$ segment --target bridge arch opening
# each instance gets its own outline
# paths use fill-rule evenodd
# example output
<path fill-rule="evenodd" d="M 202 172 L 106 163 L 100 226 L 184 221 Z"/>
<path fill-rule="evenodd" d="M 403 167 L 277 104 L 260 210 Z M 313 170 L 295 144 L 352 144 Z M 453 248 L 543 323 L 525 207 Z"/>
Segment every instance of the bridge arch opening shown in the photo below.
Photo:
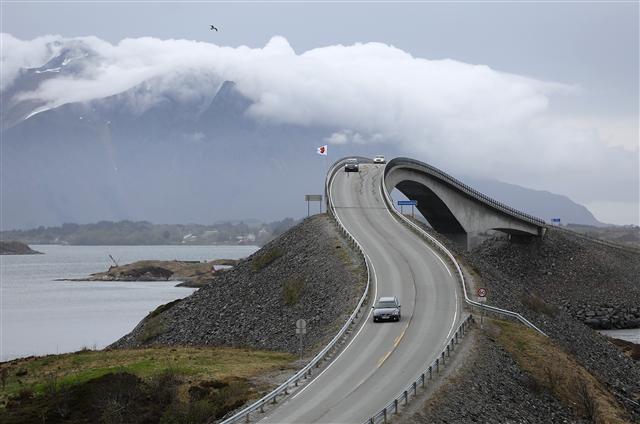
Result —
<path fill-rule="evenodd" d="M 439 233 L 444 235 L 456 243 L 466 248 L 468 239 L 466 231 L 450 209 L 437 194 L 433 192 L 430 188 L 418 182 L 410 180 L 405 180 L 398 183 L 395 188 L 405 195 L 408 199 L 417 201 L 417 209 L 428 222 L 431 227 Z"/>

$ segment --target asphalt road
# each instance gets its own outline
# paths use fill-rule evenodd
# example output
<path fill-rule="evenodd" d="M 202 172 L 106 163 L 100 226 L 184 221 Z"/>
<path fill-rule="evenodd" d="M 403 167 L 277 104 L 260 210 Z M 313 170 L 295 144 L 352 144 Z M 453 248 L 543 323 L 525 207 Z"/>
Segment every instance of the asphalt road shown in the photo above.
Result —
<path fill-rule="evenodd" d="M 280 423 L 361 423 L 374 414 L 406 387 L 444 347 L 461 318 L 461 295 L 456 281 L 442 261 L 422 240 L 396 221 L 385 207 L 380 189 L 380 181 L 383 165 L 360 165 L 360 173 L 337 172 L 330 188 L 338 218 L 360 243 L 368 256 L 373 269 L 375 298 L 397 295 L 402 306 L 402 318 L 400 322 L 374 323 L 369 315 L 342 353 L 314 380 L 265 417 L 261 422 Z"/>

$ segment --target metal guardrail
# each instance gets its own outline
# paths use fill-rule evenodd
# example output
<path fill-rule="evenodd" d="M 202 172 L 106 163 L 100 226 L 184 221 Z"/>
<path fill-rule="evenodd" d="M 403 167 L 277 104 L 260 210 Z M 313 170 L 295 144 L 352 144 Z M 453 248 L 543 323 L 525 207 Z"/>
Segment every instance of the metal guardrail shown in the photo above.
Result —
<path fill-rule="evenodd" d="M 542 335 L 547 336 L 544 332 L 528 320 L 518 313 L 477 302 L 470 299 L 468 295 L 465 278 L 460 266 L 455 258 L 447 248 L 435 238 L 421 228 L 399 212 L 394 206 L 387 189 L 384 180 L 386 173 L 386 166 L 381 181 L 381 188 L 387 208 L 394 214 L 404 223 L 437 248 L 448 258 L 455 268 L 463 289 L 464 298 L 466 303 L 476 308 L 516 319 L 525 325 L 533 329 Z"/>
<path fill-rule="evenodd" d="M 593 237 L 570 229 L 557 226 L 550 227 L 555 231 L 563 232 L 584 240 L 609 247 L 618 249 L 626 251 L 632 253 L 640 253 L 640 249 L 639 247 L 624 245 Z"/>
<path fill-rule="evenodd" d="M 402 404 L 407 405 L 411 398 L 417 396 L 418 387 L 425 388 L 428 380 L 431 380 L 440 373 L 440 367 L 446 365 L 447 359 L 454 350 L 460 339 L 466 334 L 469 327 L 473 322 L 473 316 L 469 315 L 457 328 L 455 333 L 452 338 L 448 340 L 445 347 L 431 364 L 422 371 L 413 381 L 408 384 L 402 392 L 377 413 L 361 424 L 368 424 L 387 423 L 390 418 L 390 415 L 399 413 L 399 409 Z"/>
<path fill-rule="evenodd" d="M 518 210 L 500 202 L 480 192 L 465 184 L 448 174 L 428 164 L 410 158 L 400 157 L 391 160 L 385 168 L 384 175 L 386 177 L 387 171 L 394 167 L 417 167 L 421 171 L 426 171 L 429 175 L 433 176 L 455 188 L 463 192 L 484 204 L 513 217 L 523 220 L 538 226 L 546 226 L 546 221 Z"/>
<path fill-rule="evenodd" d="M 391 415 L 399 412 L 400 405 L 407 405 L 410 399 L 417 396 L 417 390 L 418 386 L 425 388 L 427 377 L 431 380 L 435 371 L 439 373 L 440 366 L 446 364 L 446 360 L 461 337 L 465 335 L 468 327 L 473 321 L 473 316 L 469 315 L 458 327 L 452 339 L 448 341 L 445 347 L 436 358 L 420 375 L 407 385 L 404 390 L 377 413 L 361 424 L 368 424 L 387 423 Z M 518 313 L 487 305 L 471 300 L 468 295 L 464 275 L 456 259 L 446 247 L 436 239 L 396 210 L 390 197 L 384 181 L 387 164 L 381 180 L 381 190 L 387 209 L 403 223 L 415 231 L 447 256 L 456 269 L 464 294 L 465 302 L 471 306 L 514 318 L 531 328 L 546 336 L 540 329 Z"/>
<path fill-rule="evenodd" d="M 327 212 L 337 223 L 340 230 L 361 255 L 365 263 L 367 271 L 367 282 L 363 293 L 356 307 L 351 315 L 340 330 L 328 344 L 306 365 L 286 381 L 263 397 L 230 417 L 223 420 L 219 424 L 229 424 L 243 420 L 249 423 L 251 414 L 258 412 L 263 413 L 265 405 L 270 404 L 276 404 L 278 397 L 287 396 L 292 387 L 297 387 L 301 381 L 309 378 L 312 374 L 313 368 L 319 368 L 321 361 L 327 359 L 338 347 L 338 343 L 346 334 L 351 325 L 355 324 L 357 318 L 369 292 L 371 277 L 369 262 L 368 258 L 358 241 L 349 233 L 340 220 L 335 214 L 333 204 L 333 200 L 330 193 L 330 185 L 332 180 L 340 166 L 348 158 L 344 158 L 334 163 L 327 174 L 325 182 L 325 191 L 327 202 Z M 364 162 L 372 160 L 365 158 L 358 158 Z"/>

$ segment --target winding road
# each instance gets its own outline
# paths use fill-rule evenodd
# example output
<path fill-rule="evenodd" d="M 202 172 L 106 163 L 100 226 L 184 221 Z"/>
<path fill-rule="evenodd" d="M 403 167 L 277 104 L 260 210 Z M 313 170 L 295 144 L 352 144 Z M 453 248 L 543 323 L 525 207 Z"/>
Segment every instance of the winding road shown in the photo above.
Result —
<path fill-rule="evenodd" d="M 386 208 L 381 191 L 383 165 L 361 164 L 359 173 L 346 173 L 341 170 L 336 173 L 329 187 L 337 217 L 362 246 L 371 266 L 374 297 L 397 296 L 402 304 L 402 318 L 400 322 L 373 323 L 369 314 L 337 358 L 314 379 L 266 416 L 261 423 L 362 423 L 403 390 L 443 348 L 461 318 L 461 296 L 457 282 L 441 258 L 418 237 L 396 220 Z"/>

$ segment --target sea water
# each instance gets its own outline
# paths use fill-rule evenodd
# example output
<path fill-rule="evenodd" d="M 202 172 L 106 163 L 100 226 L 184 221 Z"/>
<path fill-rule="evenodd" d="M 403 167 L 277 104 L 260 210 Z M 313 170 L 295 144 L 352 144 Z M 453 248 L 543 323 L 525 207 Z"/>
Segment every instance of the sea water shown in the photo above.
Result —
<path fill-rule="evenodd" d="M 40 355 L 70 352 L 84 348 L 99 349 L 108 345 L 132 330 L 142 318 L 159 305 L 190 295 L 195 289 L 174 286 L 179 282 L 85 282 L 54 281 L 58 279 L 77 279 L 85 277 L 92 273 L 106 271 L 112 263 L 109 254 L 121 264 L 142 260 L 187 260 L 200 261 L 224 258 L 235 259 L 245 257 L 258 250 L 255 246 L 83 246 L 32 245 L 32 249 L 45 253 L 41 255 L 0 255 L 0 361 L 31 355 Z"/>

